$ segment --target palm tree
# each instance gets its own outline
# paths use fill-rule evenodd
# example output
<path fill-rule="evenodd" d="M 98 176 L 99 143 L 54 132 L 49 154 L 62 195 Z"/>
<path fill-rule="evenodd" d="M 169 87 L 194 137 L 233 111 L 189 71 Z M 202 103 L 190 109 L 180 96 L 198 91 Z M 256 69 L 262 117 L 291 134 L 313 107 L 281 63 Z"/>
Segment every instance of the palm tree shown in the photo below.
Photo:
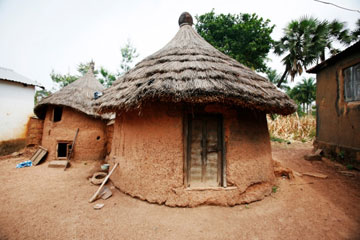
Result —
<path fill-rule="evenodd" d="M 289 93 L 290 97 L 295 100 L 298 104 L 302 105 L 302 107 L 303 111 L 307 113 L 309 112 L 309 108 L 311 105 L 314 100 L 315 102 L 316 96 L 316 84 L 314 78 L 311 77 L 307 79 L 303 78 L 302 82 L 298 83 L 295 87 L 290 90 Z"/>
<path fill-rule="evenodd" d="M 322 22 L 315 18 L 305 16 L 297 20 L 291 21 L 284 30 L 284 36 L 280 40 L 275 42 L 274 47 L 274 53 L 280 56 L 286 54 L 282 61 L 285 66 L 285 70 L 277 85 L 279 88 L 287 75 L 290 75 L 292 82 L 296 75 L 301 75 L 304 69 L 315 62 L 318 58 L 320 52 L 324 47 L 326 43 L 325 37 L 327 30 L 327 22 Z"/>
<path fill-rule="evenodd" d="M 286 54 L 282 61 L 285 66 L 285 70 L 277 85 L 279 88 L 286 77 L 286 76 L 290 75 L 293 82 L 295 75 L 301 75 L 303 71 L 307 69 L 307 67 L 315 63 L 320 59 L 321 61 L 325 60 L 325 51 L 328 50 L 333 54 L 339 51 L 333 47 L 332 42 L 337 41 L 347 46 L 352 40 L 348 29 L 346 29 L 345 24 L 336 20 L 329 23 L 328 21 L 321 21 L 315 18 L 306 16 L 296 20 L 291 21 L 284 30 L 284 35 L 280 40 L 274 43 L 274 53 L 280 56 Z"/>
<path fill-rule="evenodd" d="M 332 22 L 328 23 L 327 24 L 328 30 L 326 40 L 326 44 L 324 49 L 322 49 L 320 57 L 321 62 L 325 60 L 325 51 L 328 50 L 332 56 L 340 52 L 340 50 L 336 48 L 334 48 L 332 43 L 337 41 L 338 42 L 344 45 L 349 45 L 352 41 L 353 39 L 350 33 L 349 29 L 346 28 L 346 24 L 345 22 L 341 22 L 337 20 L 333 20 Z"/>
<path fill-rule="evenodd" d="M 358 19 L 356 23 L 356 29 L 354 31 L 353 30 L 351 34 L 353 41 L 357 41 L 359 40 L 360 32 L 360 19 Z"/>
<path fill-rule="evenodd" d="M 277 85 L 281 78 L 281 77 L 277 72 L 275 69 L 268 68 L 266 72 L 267 79 L 272 83 L 275 85 Z M 283 82 L 283 83 L 279 88 L 286 91 L 286 92 L 290 90 L 290 88 L 287 84 L 287 80 L 286 78 Z"/>

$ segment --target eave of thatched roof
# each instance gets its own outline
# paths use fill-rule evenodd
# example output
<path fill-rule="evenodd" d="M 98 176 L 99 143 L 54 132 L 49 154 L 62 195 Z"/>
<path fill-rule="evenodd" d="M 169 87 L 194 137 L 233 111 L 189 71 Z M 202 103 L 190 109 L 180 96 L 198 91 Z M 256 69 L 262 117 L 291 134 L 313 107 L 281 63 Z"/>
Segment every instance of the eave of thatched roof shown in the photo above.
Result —
<path fill-rule="evenodd" d="M 221 103 L 257 109 L 269 113 L 289 114 L 296 111 L 296 105 L 286 94 L 280 91 L 266 79 L 216 49 L 207 42 L 192 28 L 191 24 L 182 23 L 178 32 L 175 36 L 167 45 L 157 52 L 144 59 L 126 74 L 115 82 L 113 86 L 104 91 L 104 95 L 93 103 L 100 112 L 127 110 L 140 107 L 145 103 L 153 101 L 176 103 L 184 102 L 189 103 Z"/>
<path fill-rule="evenodd" d="M 34 108 L 34 112 L 39 118 L 43 119 L 45 116 L 47 108 L 51 105 L 56 106 L 60 106 L 69 107 L 93 117 L 109 118 L 110 114 L 102 115 L 98 114 L 94 109 L 92 105 L 93 98 L 96 91 L 102 91 L 105 89 L 95 77 L 93 65 L 88 72 L 83 76 L 78 79 L 72 83 L 66 86 L 60 90 L 41 100 Z"/>

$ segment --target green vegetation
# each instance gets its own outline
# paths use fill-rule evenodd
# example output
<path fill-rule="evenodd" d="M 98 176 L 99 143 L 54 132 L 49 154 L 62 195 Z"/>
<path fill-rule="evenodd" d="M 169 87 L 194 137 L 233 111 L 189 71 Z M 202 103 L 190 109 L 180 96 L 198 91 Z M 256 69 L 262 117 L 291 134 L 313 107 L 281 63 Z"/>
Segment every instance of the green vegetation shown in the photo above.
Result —
<path fill-rule="evenodd" d="M 266 76 L 269 81 L 275 85 L 278 85 L 279 81 L 280 81 L 281 77 L 277 72 L 275 69 L 268 68 L 266 72 Z M 289 86 L 286 84 L 288 83 L 287 78 L 283 80 L 283 84 L 280 85 L 279 88 L 287 92 L 291 90 L 290 86 Z"/>
<path fill-rule="evenodd" d="M 312 102 L 314 102 L 316 98 L 316 84 L 314 78 L 311 77 L 307 79 L 303 78 L 301 82 L 297 83 L 295 87 L 287 91 L 288 95 L 299 105 L 298 110 L 304 112 L 304 113 L 308 113 L 312 110 L 311 106 Z"/>
<path fill-rule="evenodd" d="M 341 159 L 342 161 L 345 157 L 345 152 L 344 151 L 340 151 L 337 155 L 337 157 Z"/>
<path fill-rule="evenodd" d="M 278 188 L 278 186 L 273 186 L 272 189 L 272 193 L 276 193 Z"/>
<path fill-rule="evenodd" d="M 133 60 L 139 56 L 136 52 L 136 48 L 133 47 L 129 41 L 125 45 L 121 50 L 121 57 L 122 55 L 120 66 L 120 70 L 116 74 L 109 71 L 103 67 L 94 70 L 94 74 L 105 87 L 110 87 L 116 78 L 124 74 L 130 70 L 130 65 L 133 61 Z M 58 83 L 60 88 L 62 88 L 73 82 L 79 78 L 87 73 L 90 67 L 91 61 L 84 63 L 80 63 L 77 68 L 79 74 L 75 75 L 67 74 L 61 74 L 53 72 L 49 75 L 54 82 Z"/>
<path fill-rule="evenodd" d="M 281 138 L 271 135 L 270 136 L 270 140 L 274 142 L 280 142 L 278 143 L 286 142 L 287 142 L 287 141 Z"/>
<path fill-rule="evenodd" d="M 358 41 L 359 29 L 351 32 L 346 27 L 346 23 L 335 20 L 330 22 L 326 20 L 322 21 L 312 17 L 305 16 L 297 20 L 293 20 L 288 24 L 284 30 L 284 34 L 282 38 L 274 43 L 274 53 L 280 56 L 285 55 L 282 61 L 285 67 L 284 72 L 277 84 L 279 88 L 289 74 L 293 82 L 295 75 L 300 75 L 311 65 L 325 60 L 325 52 L 328 51 L 333 55 L 340 51 L 332 46 L 335 41 L 344 45 L 349 45 L 352 41 Z M 358 20 L 358 26 L 360 26 L 360 22 Z"/>
<path fill-rule="evenodd" d="M 196 17 L 197 23 L 195 24 L 195 28 L 202 37 L 217 49 L 235 59 L 239 62 L 253 69 L 264 73 L 267 69 L 266 63 L 267 56 L 272 46 L 273 41 L 270 35 L 272 32 L 275 26 L 270 24 L 270 20 L 265 20 L 255 14 L 222 14 L 216 15 L 213 8 L 212 11 Z"/>
<path fill-rule="evenodd" d="M 346 167 L 347 170 L 354 170 L 354 166 L 351 164 L 347 164 Z"/>
<path fill-rule="evenodd" d="M 110 87 L 115 80 L 120 76 L 124 74 L 130 70 L 133 60 L 138 57 L 135 46 L 134 48 L 129 40 L 125 46 L 121 48 L 121 57 L 120 68 L 116 73 L 112 73 L 105 68 L 101 66 L 100 68 L 94 70 L 94 74 L 101 84 L 102 84 L 106 87 Z M 90 68 L 91 61 L 84 63 L 80 63 L 77 67 L 78 74 L 73 75 L 68 73 L 69 74 L 63 74 L 57 73 L 56 74 L 54 70 L 49 74 L 53 82 L 57 83 L 60 89 L 75 81 L 79 78 L 87 73 Z M 48 90 L 43 89 L 43 90 L 36 91 L 35 98 L 35 105 L 43 98 L 52 93 Z M 52 91 L 55 91 L 54 88 Z"/>

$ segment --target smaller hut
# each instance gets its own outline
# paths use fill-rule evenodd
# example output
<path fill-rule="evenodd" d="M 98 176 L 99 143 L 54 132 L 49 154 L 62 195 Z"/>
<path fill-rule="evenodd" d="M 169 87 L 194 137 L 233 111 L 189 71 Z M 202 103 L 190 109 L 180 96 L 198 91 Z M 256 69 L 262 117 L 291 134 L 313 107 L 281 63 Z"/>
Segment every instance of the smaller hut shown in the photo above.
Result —
<path fill-rule="evenodd" d="M 266 113 L 292 114 L 297 107 L 286 94 L 280 91 L 266 79 L 216 49 L 204 40 L 192 27 L 192 16 L 188 13 L 183 13 L 179 20 L 180 29 L 173 39 L 161 49 L 143 60 L 105 91 L 103 96 L 94 102 L 102 112 L 116 112 L 111 153 L 111 161 L 118 163 L 120 167 L 112 176 L 112 180 L 117 187 L 132 196 L 152 202 L 174 206 L 194 206 L 202 204 L 232 205 L 256 201 L 271 193 L 274 176 L 272 163 L 270 139 L 266 119 Z"/>
<path fill-rule="evenodd" d="M 48 149 L 48 159 L 52 160 L 57 159 L 66 159 L 68 155 L 77 130 L 79 131 L 73 153 L 72 159 L 77 160 L 96 160 L 103 159 L 106 153 L 107 135 L 106 137 L 107 123 L 105 118 L 96 113 L 91 105 L 95 92 L 101 92 L 104 88 L 95 77 L 94 72 L 94 63 L 91 63 L 89 71 L 82 77 L 55 93 L 44 99 L 36 105 L 34 111 L 37 116 L 44 121 L 42 140 L 42 146 Z"/>

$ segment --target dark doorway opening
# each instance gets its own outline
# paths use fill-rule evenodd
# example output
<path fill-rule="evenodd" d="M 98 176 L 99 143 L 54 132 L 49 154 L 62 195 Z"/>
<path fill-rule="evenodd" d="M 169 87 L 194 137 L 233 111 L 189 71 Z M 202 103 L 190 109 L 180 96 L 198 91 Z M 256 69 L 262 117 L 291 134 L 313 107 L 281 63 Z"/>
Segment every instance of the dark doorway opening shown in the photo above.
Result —
<path fill-rule="evenodd" d="M 59 142 L 57 146 L 57 158 L 62 159 L 67 158 L 68 156 L 69 151 L 71 148 L 71 143 L 67 142 Z"/>
<path fill-rule="evenodd" d="M 54 107 L 53 114 L 53 122 L 57 122 L 61 121 L 63 109 L 62 107 L 55 106 L 57 107 Z"/>

